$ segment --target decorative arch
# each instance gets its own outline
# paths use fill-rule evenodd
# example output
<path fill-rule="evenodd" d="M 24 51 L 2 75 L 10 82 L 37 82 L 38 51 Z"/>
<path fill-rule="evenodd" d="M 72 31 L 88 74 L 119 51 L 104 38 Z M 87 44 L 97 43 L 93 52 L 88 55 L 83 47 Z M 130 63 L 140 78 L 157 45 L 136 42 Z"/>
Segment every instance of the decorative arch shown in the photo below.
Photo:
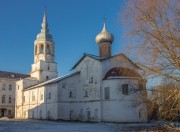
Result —
<path fill-rule="evenodd" d="M 142 78 L 139 73 L 133 70 L 128 68 L 118 67 L 113 67 L 115 68 L 110 69 L 106 74 L 104 78 L 104 80 L 108 79 L 110 77 L 118 77 L 122 76 L 129 77 L 137 77 Z"/>

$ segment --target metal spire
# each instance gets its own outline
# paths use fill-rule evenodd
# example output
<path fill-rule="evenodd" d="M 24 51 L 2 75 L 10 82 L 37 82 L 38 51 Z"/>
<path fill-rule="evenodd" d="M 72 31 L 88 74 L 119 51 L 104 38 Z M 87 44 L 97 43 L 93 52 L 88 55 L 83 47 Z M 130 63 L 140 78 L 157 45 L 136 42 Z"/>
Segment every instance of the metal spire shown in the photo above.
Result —
<path fill-rule="evenodd" d="M 104 24 L 102 32 L 107 32 L 106 25 L 106 20 L 107 20 L 105 16 L 103 19 L 104 20 Z"/>
<path fill-rule="evenodd" d="M 46 8 L 45 6 L 44 11 L 43 21 L 41 25 L 42 26 L 41 31 L 37 36 L 37 39 L 35 40 L 44 40 L 53 41 L 53 39 L 50 33 L 49 32 L 47 20 L 46 12 Z"/>

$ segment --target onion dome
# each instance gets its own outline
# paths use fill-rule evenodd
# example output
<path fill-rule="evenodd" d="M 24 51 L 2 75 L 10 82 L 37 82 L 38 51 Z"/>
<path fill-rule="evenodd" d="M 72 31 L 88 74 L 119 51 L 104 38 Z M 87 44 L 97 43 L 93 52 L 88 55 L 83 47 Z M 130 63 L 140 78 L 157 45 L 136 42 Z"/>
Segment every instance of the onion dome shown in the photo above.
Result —
<path fill-rule="evenodd" d="M 43 21 L 41 27 L 42 25 L 41 31 L 37 36 L 36 42 L 37 41 L 52 41 L 53 43 L 53 38 L 51 34 L 49 32 L 47 20 L 46 14 L 46 10 L 44 10 L 44 14 Z"/>
<path fill-rule="evenodd" d="M 96 42 L 97 44 L 105 42 L 108 42 L 112 44 L 114 39 L 113 35 L 107 31 L 105 22 L 104 21 L 104 26 L 101 32 L 102 33 L 99 33 L 96 37 Z"/>

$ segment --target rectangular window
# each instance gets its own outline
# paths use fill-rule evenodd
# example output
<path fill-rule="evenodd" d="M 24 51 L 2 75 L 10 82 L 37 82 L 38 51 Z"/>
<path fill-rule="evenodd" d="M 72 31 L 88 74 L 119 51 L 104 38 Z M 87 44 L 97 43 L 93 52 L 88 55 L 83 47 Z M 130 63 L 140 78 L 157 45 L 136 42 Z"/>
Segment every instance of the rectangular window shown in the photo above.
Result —
<path fill-rule="evenodd" d="M 69 98 L 73 98 L 73 92 L 71 91 L 69 91 Z"/>
<path fill-rule="evenodd" d="M 50 79 L 49 78 L 49 76 L 46 76 L 46 80 Z"/>
<path fill-rule="evenodd" d="M 19 85 L 17 85 L 18 91 L 19 89 Z"/>
<path fill-rule="evenodd" d="M 43 94 L 40 95 L 40 100 L 43 100 Z"/>
<path fill-rule="evenodd" d="M 2 103 L 5 103 L 5 95 L 3 95 L 2 98 Z"/>
<path fill-rule="evenodd" d="M 106 87 L 105 90 L 105 99 L 110 99 L 110 91 L 109 87 Z"/>
<path fill-rule="evenodd" d="M 2 90 L 6 90 L 6 85 L 4 84 L 3 83 Z"/>
<path fill-rule="evenodd" d="M 84 95 L 84 97 L 88 97 L 88 92 L 89 91 L 85 90 Z"/>
<path fill-rule="evenodd" d="M 12 91 L 12 85 L 9 85 L 9 91 Z"/>
<path fill-rule="evenodd" d="M 8 110 L 8 115 L 11 115 L 11 110 Z"/>
<path fill-rule="evenodd" d="M 12 99 L 13 98 L 9 97 L 9 101 L 7 102 L 12 103 Z"/>
<path fill-rule="evenodd" d="M 127 95 L 128 95 L 128 84 L 123 84 L 122 87 L 122 94 Z"/>
<path fill-rule="evenodd" d="M 89 83 L 93 83 L 93 77 L 91 75 L 89 82 Z"/>

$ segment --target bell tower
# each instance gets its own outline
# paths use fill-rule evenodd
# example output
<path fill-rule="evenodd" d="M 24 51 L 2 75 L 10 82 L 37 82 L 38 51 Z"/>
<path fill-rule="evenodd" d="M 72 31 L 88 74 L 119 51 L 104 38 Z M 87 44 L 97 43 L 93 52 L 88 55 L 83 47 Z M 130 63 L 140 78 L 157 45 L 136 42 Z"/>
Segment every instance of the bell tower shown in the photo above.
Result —
<path fill-rule="evenodd" d="M 37 36 L 37 38 L 34 42 L 34 64 L 32 64 L 32 68 L 31 77 L 35 77 L 40 81 L 38 82 L 43 82 L 57 77 L 58 75 L 57 69 L 57 65 L 54 61 L 55 58 L 54 53 L 55 44 L 53 40 L 53 38 L 49 32 L 47 20 L 46 14 L 46 10 L 44 10 L 44 14 L 41 31 Z"/>

